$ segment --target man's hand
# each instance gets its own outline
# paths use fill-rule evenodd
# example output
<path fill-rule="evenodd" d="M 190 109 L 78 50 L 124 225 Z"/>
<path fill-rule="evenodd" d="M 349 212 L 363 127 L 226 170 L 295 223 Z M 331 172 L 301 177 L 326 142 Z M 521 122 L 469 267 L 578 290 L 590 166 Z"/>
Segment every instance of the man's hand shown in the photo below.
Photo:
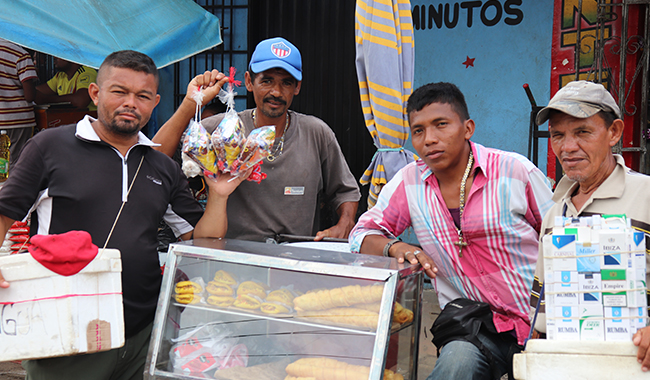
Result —
<path fill-rule="evenodd" d="M 319 241 L 326 237 L 334 238 L 347 239 L 351 231 L 355 225 L 355 217 L 358 205 L 358 202 L 343 202 L 336 210 L 339 217 L 337 224 L 328 229 L 318 232 L 315 237 L 314 241 Z"/>
<path fill-rule="evenodd" d="M 396 258 L 400 264 L 407 260 L 413 265 L 420 263 L 425 272 L 429 277 L 434 278 L 437 276 L 438 269 L 432 259 L 419 247 L 402 242 L 396 242 L 389 250 L 389 256 Z"/>
<path fill-rule="evenodd" d="M 193 96 L 200 88 L 203 94 L 202 105 L 207 104 L 218 95 L 222 87 L 229 79 L 226 75 L 216 70 L 206 71 L 204 74 L 198 75 L 191 80 L 187 88 L 186 99 L 194 103 Z"/>
<path fill-rule="evenodd" d="M 205 180 L 209 188 L 208 198 L 205 210 L 203 215 L 195 227 L 194 231 L 183 235 L 181 239 L 186 240 L 192 237 L 197 238 L 220 238 L 224 237 L 227 231 L 228 224 L 227 219 L 227 201 L 230 194 L 251 174 L 253 169 L 251 168 L 240 176 L 233 176 L 228 173 L 219 173 L 216 179 L 209 178 L 206 174 Z"/>
<path fill-rule="evenodd" d="M 219 172 L 216 179 L 211 178 L 206 175 L 205 180 L 207 184 L 210 189 L 210 194 L 214 194 L 219 197 L 223 197 L 227 198 L 239 185 L 251 175 L 253 168 L 251 168 L 239 176 L 234 176 L 229 173 L 225 173 Z"/>
<path fill-rule="evenodd" d="M 186 95 L 182 103 L 172 116 L 157 132 L 152 141 L 161 145 L 152 148 L 172 157 L 173 157 L 178 147 L 181 137 L 187 126 L 194 116 L 196 111 L 196 103 L 193 97 L 200 87 L 203 94 L 202 104 L 207 104 L 218 94 L 221 89 L 222 85 L 228 81 L 228 77 L 216 70 L 212 70 L 204 73 L 193 78 L 188 85 Z"/>
<path fill-rule="evenodd" d="M 642 371 L 647 372 L 650 368 L 650 326 L 641 329 L 637 331 L 633 337 L 633 345 L 638 346 L 637 359 L 642 367 Z"/>
<path fill-rule="evenodd" d="M 0 272 L 0 288 L 8 288 L 10 286 L 9 284 L 4 278 Z"/>
<path fill-rule="evenodd" d="M 313 241 L 319 241 L 326 237 L 334 238 L 347 239 L 351 230 L 354 226 L 354 223 L 340 219 L 338 223 L 330 228 L 322 231 L 317 232 L 316 236 Z"/>

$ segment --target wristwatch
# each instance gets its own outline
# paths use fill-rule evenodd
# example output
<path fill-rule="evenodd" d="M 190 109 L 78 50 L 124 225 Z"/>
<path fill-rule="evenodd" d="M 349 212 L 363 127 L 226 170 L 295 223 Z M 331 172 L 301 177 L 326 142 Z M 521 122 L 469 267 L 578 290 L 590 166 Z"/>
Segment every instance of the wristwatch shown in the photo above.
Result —
<path fill-rule="evenodd" d="M 386 257 L 390 257 L 389 254 L 389 250 L 395 243 L 400 242 L 402 241 L 398 239 L 392 239 L 384 246 L 383 251 L 383 256 Z"/>

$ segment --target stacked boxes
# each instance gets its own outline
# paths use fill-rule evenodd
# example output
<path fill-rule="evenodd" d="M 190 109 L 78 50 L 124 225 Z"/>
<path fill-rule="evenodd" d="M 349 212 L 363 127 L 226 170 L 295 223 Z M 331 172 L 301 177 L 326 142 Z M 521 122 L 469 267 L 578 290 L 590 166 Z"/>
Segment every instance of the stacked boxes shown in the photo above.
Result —
<path fill-rule="evenodd" d="M 630 341 L 637 330 L 647 325 L 647 320 L 645 236 L 642 232 L 634 231 L 625 215 L 597 215 L 590 217 L 573 218 L 557 217 L 552 235 L 543 237 L 547 323 L 547 338 L 556 340 Z"/>

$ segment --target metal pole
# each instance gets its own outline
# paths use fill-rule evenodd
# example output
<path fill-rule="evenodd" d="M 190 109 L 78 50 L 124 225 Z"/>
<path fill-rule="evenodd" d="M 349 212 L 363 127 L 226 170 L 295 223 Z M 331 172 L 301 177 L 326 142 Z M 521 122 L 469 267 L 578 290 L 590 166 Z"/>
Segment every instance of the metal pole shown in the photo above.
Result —
<path fill-rule="evenodd" d="M 628 10 L 628 4 L 624 1 L 622 5 L 621 38 L 621 45 L 619 61 L 619 86 L 618 93 L 619 97 L 618 101 L 622 116 L 624 118 L 626 114 L 625 101 L 625 88 L 626 80 L 625 73 L 626 69 L 627 41 Z M 613 147 L 614 153 L 622 153 L 622 139 Z"/>
<path fill-rule="evenodd" d="M 575 71 L 575 81 L 579 80 L 580 70 L 580 65 L 581 43 L 581 39 L 582 5 L 582 0 L 579 0 L 578 7 L 577 25 L 576 34 L 576 43 L 574 63 Z"/>

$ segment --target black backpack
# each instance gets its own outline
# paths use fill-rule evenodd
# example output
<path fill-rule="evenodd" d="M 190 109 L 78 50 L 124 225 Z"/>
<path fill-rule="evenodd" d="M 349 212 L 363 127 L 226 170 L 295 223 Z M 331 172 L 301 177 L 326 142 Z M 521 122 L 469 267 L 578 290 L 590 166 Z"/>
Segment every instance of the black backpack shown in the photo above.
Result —
<path fill-rule="evenodd" d="M 432 334 L 432 342 L 436 346 L 438 356 L 442 347 L 449 342 L 455 340 L 462 340 L 467 341 L 475 345 L 486 357 L 491 364 L 494 360 L 491 352 L 485 348 L 478 338 L 479 332 L 489 335 L 496 335 L 497 331 L 493 322 L 493 315 L 489 304 L 464 298 L 458 298 L 448 303 L 434 322 L 430 330 Z M 490 366 L 496 379 L 499 377 L 494 366 Z"/>

